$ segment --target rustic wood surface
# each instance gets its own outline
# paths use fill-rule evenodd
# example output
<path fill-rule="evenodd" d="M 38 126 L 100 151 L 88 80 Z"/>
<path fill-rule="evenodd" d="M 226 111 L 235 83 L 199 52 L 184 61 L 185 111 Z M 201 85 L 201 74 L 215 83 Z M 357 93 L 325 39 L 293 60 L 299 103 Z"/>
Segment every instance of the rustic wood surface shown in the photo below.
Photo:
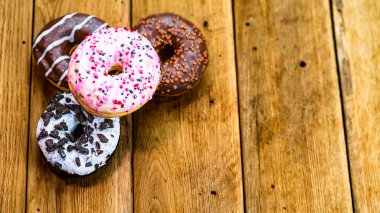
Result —
<path fill-rule="evenodd" d="M 243 151 L 245 196 L 247 210 L 270 212 L 285 210 L 292 212 L 350 211 L 352 207 L 340 100 L 331 24 L 328 1 L 282 1 L 278 0 L 262 1 L 237 0 L 235 4 L 235 15 L 238 73 L 239 101 Z"/>
<path fill-rule="evenodd" d="M 133 0 L 132 23 L 137 23 L 139 19 L 151 14 L 162 12 L 171 12 L 179 14 L 193 21 L 202 31 L 208 39 L 208 48 L 210 64 L 200 85 L 193 91 L 179 98 L 166 99 L 157 98 L 142 109 L 133 115 L 134 130 L 134 202 L 136 212 L 151 212 L 157 209 L 165 209 L 165 212 L 196 212 L 200 210 L 207 212 L 230 212 L 243 210 L 243 196 L 240 153 L 238 109 L 234 52 L 232 7 L 231 2 L 226 0 L 204 1 L 159 1 L 153 0 L 145 1 Z"/>
<path fill-rule="evenodd" d="M 380 120 L 379 108 L 380 62 L 380 3 L 375 0 L 363 1 L 335 0 L 286 1 L 274 0 L 189 0 L 185 1 L 151 0 L 74 1 L 68 0 L 2 0 L 0 4 L 0 139 L 0 212 L 254 212 L 376 212 L 380 207 L 380 136 L 377 125 Z M 43 160 L 35 138 L 36 124 L 48 101 L 57 91 L 45 80 L 42 73 L 31 60 L 31 47 L 34 39 L 45 24 L 52 19 L 74 11 L 94 14 L 114 26 L 130 26 L 145 16 L 161 12 L 172 12 L 180 14 L 197 25 L 207 37 L 210 63 L 204 78 L 196 89 L 181 97 L 168 99 L 156 97 L 139 111 L 123 119 L 121 142 L 110 164 L 93 175 L 75 179 L 62 178 L 53 173 Z"/>
<path fill-rule="evenodd" d="M 378 92 L 380 89 L 380 19 L 380 2 L 375 0 L 362 2 L 345 0 L 333 0 L 334 25 L 337 47 L 339 68 L 341 79 L 343 101 L 345 116 L 345 121 L 347 128 L 347 141 L 354 202 L 355 209 L 359 212 L 372 212 L 380 210 L 380 129 L 378 124 L 380 120 L 380 97 Z"/>
<path fill-rule="evenodd" d="M 21 212 L 25 210 L 25 197 L 27 170 L 27 154 L 28 132 L 30 75 L 29 68 L 30 64 L 32 25 L 33 5 L 31 1 L 15 0 L 6 0 L 0 2 L 0 68 L 0 86 L 1 90 L 0 95 L 0 152 L 0 212 L 5 212 L 14 209 Z"/>

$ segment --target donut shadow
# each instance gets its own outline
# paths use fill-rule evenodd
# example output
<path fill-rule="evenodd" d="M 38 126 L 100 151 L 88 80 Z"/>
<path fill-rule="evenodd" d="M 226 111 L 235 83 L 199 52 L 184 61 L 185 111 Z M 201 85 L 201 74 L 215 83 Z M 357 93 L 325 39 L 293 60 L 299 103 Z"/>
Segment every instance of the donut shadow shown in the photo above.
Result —
<path fill-rule="evenodd" d="M 139 110 L 133 113 L 133 119 L 134 123 L 136 123 L 136 119 L 141 116 L 142 117 L 145 115 L 150 115 L 155 114 L 157 110 L 164 110 L 167 112 L 173 110 L 180 110 L 186 108 L 192 103 L 198 99 L 202 99 L 200 98 L 205 95 L 204 93 L 200 93 L 201 91 L 200 87 L 197 87 L 192 90 L 186 93 L 179 96 L 165 97 L 167 96 L 154 95 L 153 99 L 147 103 Z"/>
<path fill-rule="evenodd" d="M 166 96 L 154 95 L 153 99 L 145 105 L 147 105 L 146 109 L 147 108 L 148 108 L 150 103 L 151 104 L 160 104 L 169 103 L 169 107 L 176 108 L 181 108 L 186 107 L 193 102 L 197 100 L 202 98 L 206 94 L 203 90 L 206 82 L 202 81 L 198 85 L 191 90 L 181 95 L 177 96 Z"/>
<path fill-rule="evenodd" d="M 145 152 L 159 147 L 162 142 L 162 139 L 157 132 L 157 128 L 163 131 L 170 131 L 172 135 L 179 133 L 174 131 L 169 130 L 166 126 L 166 122 L 171 122 L 166 119 L 168 115 L 170 119 L 174 117 L 179 114 L 181 110 L 185 110 L 193 104 L 197 102 L 201 102 L 209 96 L 208 89 L 207 85 L 205 81 L 201 81 L 199 85 L 183 95 L 171 97 L 167 97 L 163 96 L 155 95 L 151 101 L 150 101 L 140 109 L 133 114 L 133 150 L 135 154 L 139 152 Z M 154 117 L 155 120 L 160 120 L 164 121 L 160 125 L 160 127 L 155 127 L 152 125 L 156 125 L 159 123 L 155 122 L 152 124 L 149 120 L 150 117 Z M 144 136 L 144 131 L 148 131 L 151 129 L 156 129 L 155 133 Z M 175 135 L 172 136 L 175 138 Z"/>

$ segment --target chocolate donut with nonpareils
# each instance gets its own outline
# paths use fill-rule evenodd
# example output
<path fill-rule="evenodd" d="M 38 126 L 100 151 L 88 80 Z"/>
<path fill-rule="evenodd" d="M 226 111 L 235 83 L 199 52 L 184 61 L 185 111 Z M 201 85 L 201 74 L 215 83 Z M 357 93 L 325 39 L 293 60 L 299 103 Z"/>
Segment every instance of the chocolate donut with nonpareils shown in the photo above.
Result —
<path fill-rule="evenodd" d="M 156 95 L 169 96 L 178 96 L 185 93 L 196 86 L 203 76 L 208 64 L 208 53 L 205 39 L 200 30 L 192 23 L 179 15 L 168 13 L 163 13 L 150 16 L 143 19 L 133 28 L 147 38 L 158 53 L 161 61 L 161 73 L 162 79 L 156 91 Z"/>
<path fill-rule="evenodd" d="M 32 52 L 37 65 L 43 72 L 49 82 L 59 89 L 65 91 L 69 90 L 66 79 L 68 66 L 69 66 L 71 52 L 75 49 L 78 44 L 82 42 L 87 35 L 99 29 L 107 26 L 107 23 L 100 19 L 94 16 L 81 13 L 71 13 L 53 20 L 48 23 L 41 31 L 35 40 L 32 48 Z"/>

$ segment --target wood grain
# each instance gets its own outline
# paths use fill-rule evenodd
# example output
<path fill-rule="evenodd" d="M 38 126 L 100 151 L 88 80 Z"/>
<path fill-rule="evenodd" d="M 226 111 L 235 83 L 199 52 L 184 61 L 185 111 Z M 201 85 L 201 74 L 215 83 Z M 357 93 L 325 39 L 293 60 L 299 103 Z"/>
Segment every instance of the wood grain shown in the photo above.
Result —
<path fill-rule="evenodd" d="M 380 2 L 375 0 L 362 2 L 341 0 L 333 0 L 333 6 L 334 22 L 341 82 L 342 87 L 349 154 L 351 177 L 355 210 L 358 212 L 377 212 L 380 208 L 380 129 L 378 124 L 380 120 L 380 112 L 379 108 L 380 104 L 380 74 L 379 70 L 380 66 Z"/>
<path fill-rule="evenodd" d="M 236 79 L 234 53 L 232 11 L 231 1 L 160 1 L 152 0 L 142 1 L 136 0 L 132 2 L 133 8 L 133 23 L 135 24 L 145 16 L 161 12 L 174 12 L 190 20 L 198 26 L 205 35 L 208 43 L 210 62 L 204 77 L 197 88 L 180 98 L 171 98 L 167 99 L 156 97 L 139 111 L 133 114 L 134 134 L 134 203 L 136 212 L 243 212 L 243 200 L 238 117 Z"/>
<path fill-rule="evenodd" d="M 276 0 L 262 1 L 236 0 L 235 5 L 235 22 L 237 53 L 240 118 L 243 152 L 245 198 L 247 212 L 272 212 L 279 211 L 302 212 L 351 212 L 352 208 L 346 151 L 336 65 L 335 60 L 329 5 L 329 1 L 300 1 L 294 0 L 284 1 Z"/>
<path fill-rule="evenodd" d="M 31 108 L 30 120 L 29 165 L 28 177 L 27 212 L 34 212 L 38 211 L 45 212 L 131 212 L 133 207 L 131 158 L 132 156 L 131 117 L 123 118 L 122 121 L 121 138 L 118 147 L 112 160 L 107 166 L 96 173 L 87 177 L 74 179 L 60 178 L 50 170 L 49 166 L 44 161 L 35 138 L 35 128 L 41 114 L 46 107 L 50 97 L 57 91 L 46 81 L 41 71 L 37 69 L 34 62 L 32 77 Z M 129 25 L 129 2 L 120 0 L 114 1 L 98 1 L 95 3 L 89 0 L 85 1 L 74 1 L 66 0 L 62 1 L 54 0 L 36 0 L 34 22 L 34 38 L 45 24 L 54 18 L 58 17 L 70 12 L 82 12 L 95 15 L 100 18 L 107 21 L 111 25 L 115 25 L 122 26 Z"/>
<path fill-rule="evenodd" d="M 377 124 L 380 119 L 379 73 L 380 45 L 380 3 L 375 0 L 364 1 L 332 0 L 333 17 L 330 16 L 329 1 L 271 0 L 172 1 L 136 0 L 87 1 L 53 0 L 1 0 L 0 9 L 0 125 L 0 212 L 131 212 L 135 203 L 135 212 L 243 212 L 243 202 L 247 212 L 270 212 L 279 211 L 302 212 L 351 212 L 353 201 L 356 212 L 376 212 L 380 207 L 380 138 Z M 52 19 L 73 11 L 89 13 L 104 19 L 112 25 L 129 26 L 130 6 L 133 6 L 133 23 L 148 15 L 160 12 L 175 12 L 194 22 L 204 33 L 208 40 L 210 63 L 204 78 L 195 90 L 179 98 L 156 98 L 133 115 L 133 135 L 135 152 L 132 157 L 132 117 L 124 118 L 121 142 L 111 163 L 96 174 L 80 179 L 60 178 L 52 172 L 42 158 L 35 137 L 36 124 L 49 99 L 57 92 L 45 79 L 34 63 L 30 74 L 32 36 L 36 37 L 40 29 Z M 353 197 L 352 201 L 350 192 L 347 158 L 349 158 Z M 335 60 L 332 30 L 336 39 L 338 67 Z M 242 171 L 239 134 L 239 113 L 243 163 L 243 177 Z M 236 83 L 234 41 L 238 68 L 238 86 Z M 343 100 L 340 100 L 337 71 L 339 67 L 340 80 Z M 346 153 L 343 125 L 343 118 L 345 122 L 348 149 Z M 344 107 L 344 118 L 342 114 L 341 101 Z M 36 10 L 33 16 L 33 2 Z M 331 24 L 331 17 L 335 28 Z"/>
<path fill-rule="evenodd" d="M 0 212 L 25 212 L 26 175 L 27 165 L 27 155 L 29 103 L 30 75 L 30 55 L 32 20 L 29 18 L 32 16 L 33 6 L 32 1 L 22 0 L 6 0 L 0 2 L 0 79 L 0 149 Z"/>

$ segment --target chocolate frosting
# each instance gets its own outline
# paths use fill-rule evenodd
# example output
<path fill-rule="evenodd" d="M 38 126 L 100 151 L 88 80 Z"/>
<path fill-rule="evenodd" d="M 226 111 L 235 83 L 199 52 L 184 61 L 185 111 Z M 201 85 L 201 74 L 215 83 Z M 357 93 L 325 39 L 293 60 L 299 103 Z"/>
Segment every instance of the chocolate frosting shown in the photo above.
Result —
<path fill-rule="evenodd" d="M 79 13 L 72 13 L 50 21 L 41 31 L 35 41 L 32 52 L 35 60 L 39 68 L 44 72 L 46 77 L 53 83 L 53 85 L 63 90 L 68 90 L 68 85 L 66 79 L 67 71 L 70 60 L 70 50 L 80 43 L 85 37 L 87 35 L 93 32 L 99 28 L 107 26 L 107 24 L 102 20 L 90 15 Z"/>
<path fill-rule="evenodd" d="M 141 20 L 134 28 L 136 30 L 148 39 L 159 55 L 161 60 L 161 73 L 162 79 L 156 91 L 156 94 L 164 96 L 178 96 L 192 89 L 201 79 L 208 64 L 208 53 L 205 38 L 197 27 L 189 21 L 178 15 L 169 13 L 164 13 L 162 14 L 152 15 Z"/>

